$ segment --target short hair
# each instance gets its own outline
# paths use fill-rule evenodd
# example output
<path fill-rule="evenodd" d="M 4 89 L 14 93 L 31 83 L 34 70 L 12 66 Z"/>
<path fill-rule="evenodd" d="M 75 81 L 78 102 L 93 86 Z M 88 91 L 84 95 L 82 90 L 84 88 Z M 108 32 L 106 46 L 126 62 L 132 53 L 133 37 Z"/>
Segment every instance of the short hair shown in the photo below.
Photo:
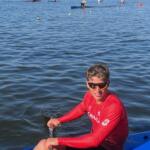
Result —
<path fill-rule="evenodd" d="M 95 76 L 107 82 L 108 80 L 109 82 L 109 69 L 107 65 L 108 64 L 102 63 L 98 63 L 100 64 L 95 64 L 93 65 L 87 70 L 86 75 L 87 81 L 89 81 L 89 79 Z"/>

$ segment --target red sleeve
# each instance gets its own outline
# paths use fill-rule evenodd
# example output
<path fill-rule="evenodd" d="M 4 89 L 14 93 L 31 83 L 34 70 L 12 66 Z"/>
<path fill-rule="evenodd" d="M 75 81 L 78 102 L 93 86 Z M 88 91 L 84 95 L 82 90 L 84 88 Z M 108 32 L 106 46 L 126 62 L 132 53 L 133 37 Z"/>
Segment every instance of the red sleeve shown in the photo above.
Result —
<path fill-rule="evenodd" d="M 66 137 L 58 138 L 58 141 L 60 145 L 71 146 L 69 147 L 80 148 L 85 148 L 96 147 L 100 145 L 104 140 L 115 128 L 118 124 L 120 120 L 122 115 L 122 111 L 121 107 L 119 108 L 115 106 L 116 107 L 112 106 L 108 108 L 110 109 L 106 109 L 106 111 L 102 113 L 103 117 L 101 117 L 100 122 L 95 129 L 91 133 L 87 134 L 77 137 Z"/>
<path fill-rule="evenodd" d="M 62 123 L 67 122 L 75 119 L 80 117 L 81 116 L 86 112 L 86 108 L 85 107 L 84 101 L 83 101 L 79 104 L 69 112 L 67 113 L 63 116 L 57 119 Z"/>

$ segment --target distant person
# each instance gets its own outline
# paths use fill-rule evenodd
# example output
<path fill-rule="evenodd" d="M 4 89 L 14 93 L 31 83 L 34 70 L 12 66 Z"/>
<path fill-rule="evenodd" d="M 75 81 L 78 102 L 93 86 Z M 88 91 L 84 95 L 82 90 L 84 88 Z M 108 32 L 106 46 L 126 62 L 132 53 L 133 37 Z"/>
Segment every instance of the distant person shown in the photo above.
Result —
<path fill-rule="evenodd" d="M 104 1 L 102 0 L 97 0 L 98 4 L 102 3 Z"/>
<path fill-rule="evenodd" d="M 138 2 L 137 5 L 138 8 L 140 8 L 144 7 L 144 4 L 142 2 Z"/>
<path fill-rule="evenodd" d="M 92 124 L 91 129 L 89 133 L 78 136 L 70 137 L 60 137 L 43 139 L 35 146 L 34 150 L 48 150 L 52 146 L 58 146 L 60 145 L 66 147 L 66 150 L 82 150 L 80 149 L 89 150 L 123 150 L 123 145 L 128 135 L 128 123 L 126 111 L 122 103 L 116 94 L 108 90 L 109 85 L 110 81 L 109 76 L 109 70 L 107 64 L 100 63 L 92 66 L 87 70 L 86 75 L 86 85 L 88 89 L 85 94 L 81 102 L 70 111 L 63 116 L 62 117 L 50 119 L 47 124 L 49 128 L 50 127 L 54 128 L 58 126 L 63 123 L 69 122 L 78 118 L 85 114 L 87 114 Z"/>
<path fill-rule="evenodd" d="M 120 0 L 120 4 L 122 5 L 125 4 L 125 0 Z"/>
<path fill-rule="evenodd" d="M 57 2 L 57 0 L 48 0 L 48 2 Z"/>
<path fill-rule="evenodd" d="M 39 2 L 41 0 L 32 0 L 32 2 Z"/>
<path fill-rule="evenodd" d="M 86 8 L 87 2 L 86 0 L 82 0 L 81 3 L 81 8 Z"/>

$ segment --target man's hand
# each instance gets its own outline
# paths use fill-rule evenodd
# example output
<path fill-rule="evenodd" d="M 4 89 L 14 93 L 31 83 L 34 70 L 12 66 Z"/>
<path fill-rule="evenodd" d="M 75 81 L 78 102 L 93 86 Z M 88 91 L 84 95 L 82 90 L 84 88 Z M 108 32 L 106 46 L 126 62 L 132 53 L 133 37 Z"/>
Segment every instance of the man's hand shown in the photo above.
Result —
<path fill-rule="evenodd" d="M 58 119 L 57 118 L 53 118 L 51 119 L 47 122 L 47 126 L 50 128 L 54 128 L 60 125 L 60 123 Z"/>
<path fill-rule="evenodd" d="M 33 150 L 50 150 L 48 149 L 57 150 L 65 150 L 65 146 L 62 146 L 58 145 L 58 139 L 56 138 L 47 138 L 49 139 L 44 139 L 40 140 L 40 142 L 35 146 Z"/>
<path fill-rule="evenodd" d="M 55 146 L 59 145 L 58 144 L 58 139 L 56 138 L 47 138 L 46 142 L 46 146 L 49 147 L 50 145 Z"/>
<path fill-rule="evenodd" d="M 47 148 L 46 145 L 46 141 L 48 140 L 45 139 L 41 139 L 43 140 L 39 140 L 41 141 L 35 146 L 33 150 L 49 150 L 48 146 Z"/>
<path fill-rule="evenodd" d="M 59 149 L 58 142 L 57 138 L 47 138 L 49 139 L 44 139 L 40 140 L 38 144 L 35 146 L 33 150 L 49 150 L 51 148 L 54 150 L 58 150 Z"/>

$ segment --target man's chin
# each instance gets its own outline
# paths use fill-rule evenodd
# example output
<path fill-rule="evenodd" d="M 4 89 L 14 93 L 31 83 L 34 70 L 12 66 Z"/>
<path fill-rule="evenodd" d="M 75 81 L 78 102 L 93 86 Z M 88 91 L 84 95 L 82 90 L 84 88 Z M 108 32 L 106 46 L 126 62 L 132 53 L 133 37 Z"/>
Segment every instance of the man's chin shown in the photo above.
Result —
<path fill-rule="evenodd" d="M 96 100 L 100 101 L 102 98 L 102 96 L 94 96 Z"/>

